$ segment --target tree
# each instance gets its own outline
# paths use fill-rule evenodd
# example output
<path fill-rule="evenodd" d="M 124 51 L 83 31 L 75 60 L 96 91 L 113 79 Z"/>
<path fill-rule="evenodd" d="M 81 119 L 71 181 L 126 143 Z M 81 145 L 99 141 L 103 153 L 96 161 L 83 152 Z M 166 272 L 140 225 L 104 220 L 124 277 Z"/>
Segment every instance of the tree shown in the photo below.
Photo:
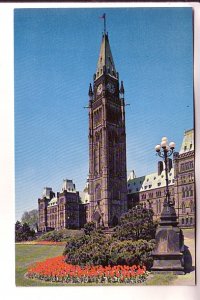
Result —
<path fill-rule="evenodd" d="M 22 224 L 27 223 L 30 227 L 32 229 L 36 231 L 37 231 L 38 221 L 38 210 L 36 209 L 34 209 L 30 211 L 25 211 L 22 216 L 21 220 Z"/>
<path fill-rule="evenodd" d="M 32 229 L 30 229 L 29 225 L 27 223 L 21 224 L 18 220 L 15 224 L 15 241 L 18 242 L 30 240 L 34 239 L 35 235 L 35 231 Z"/>
<path fill-rule="evenodd" d="M 115 229 L 114 237 L 122 241 L 125 240 L 129 240 L 136 241 L 140 239 L 146 240 L 148 241 L 155 238 L 156 225 L 153 221 L 153 211 L 150 209 L 143 208 L 143 207 L 139 205 L 135 207 L 134 207 L 126 213 L 121 216 L 120 221 L 120 225 L 118 225 Z"/>

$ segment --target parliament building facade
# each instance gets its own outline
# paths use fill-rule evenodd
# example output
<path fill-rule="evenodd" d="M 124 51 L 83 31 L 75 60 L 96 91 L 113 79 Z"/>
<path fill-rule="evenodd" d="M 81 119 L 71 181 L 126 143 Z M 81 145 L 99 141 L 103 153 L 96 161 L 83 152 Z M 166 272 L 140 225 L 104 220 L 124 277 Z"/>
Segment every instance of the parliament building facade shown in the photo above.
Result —
<path fill-rule="evenodd" d="M 89 87 L 89 103 L 88 107 L 89 113 L 89 177 L 84 191 L 79 193 L 76 189 L 75 184 L 69 179 L 64 180 L 61 191 L 55 194 L 50 187 L 44 188 L 42 197 L 38 199 L 39 221 L 39 231 L 57 230 L 65 228 L 69 228 L 73 229 L 82 228 L 86 222 L 95 222 L 97 227 L 100 226 L 107 228 L 116 226 L 119 222 L 120 216 L 134 206 L 140 204 L 144 207 L 153 209 L 155 219 L 159 219 L 162 209 L 163 203 L 165 196 L 165 179 L 163 162 L 158 162 L 158 171 L 154 173 L 137 178 L 133 170 L 127 180 L 126 159 L 126 135 L 124 89 L 123 82 L 119 83 L 119 75 L 116 70 L 109 42 L 108 34 L 104 32 L 102 38 L 100 52 L 98 60 L 96 72 L 93 78 L 93 83 Z M 180 152 L 174 153 L 174 160 L 170 161 L 169 184 L 171 196 L 174 200 L 180 226 L 194 226 L 195 222 L 195 195 L 194 172 L 194 130 L 189 130 L 184 133 L 183 141 Z"/>

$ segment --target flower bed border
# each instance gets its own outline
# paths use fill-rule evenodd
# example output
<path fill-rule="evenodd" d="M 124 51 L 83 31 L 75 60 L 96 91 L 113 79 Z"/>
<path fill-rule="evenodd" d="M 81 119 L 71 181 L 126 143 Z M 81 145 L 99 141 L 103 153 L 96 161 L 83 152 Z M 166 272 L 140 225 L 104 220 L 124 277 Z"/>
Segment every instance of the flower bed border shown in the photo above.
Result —
<path fill-rule="evenodd" d="M 64 261 L 65 257 L 63 256 L 53 257 L 42 262 L 38 262 L 29 268 L 26 274 L 26 278 L 33 279 L 38 279 L 43 281 L 54 282 L 69 284 L 80 284 L 78 285 L 87 284 L 139 284 L 143 283 L 146 279 L 148 275 L 145 266 L 141 267 L 135 265 L 130 267 L 128 266 L 105 266 L 107 267 L 99 266 L 88 266 L 82 267 L 75 265 L 68 264 Z"/>

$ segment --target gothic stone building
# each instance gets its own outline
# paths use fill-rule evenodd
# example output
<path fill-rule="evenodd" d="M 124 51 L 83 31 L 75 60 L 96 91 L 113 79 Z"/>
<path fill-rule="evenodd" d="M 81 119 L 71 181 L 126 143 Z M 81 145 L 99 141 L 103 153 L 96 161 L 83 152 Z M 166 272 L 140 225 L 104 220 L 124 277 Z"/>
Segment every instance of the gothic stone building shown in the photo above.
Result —
<path fill-rule="evenodd" d="M 59 192 L 55 195 L 51 188 L 45 187 L 43 193 L 42 198 L 38 198 L 39 218 L 39 223 L 38 230 L 41 231 L 48 231 L 48 230 L 68 228 L 75 229 L 84 226 L 80 222 L 81 219 L 79 215 L 81 211 L 80 205 L 81 206 L 79 194 L 76 190 L 75 185 L 71 180 L 67 179 L 63 181 L 63 185 L 60 194 Z"/>
<path fill-rule="evenodd" d="M 170 165 L 169 176 L 169 188 L 171 196 L 175 202 L 175 206 L 180 226 L 184 227 L 193 226 L 195 225 L 195 194 L 194 171 L 194 130 L 189 130 L 185 132 L 180 152 L 174 152 L 173 168 L 171 163 Z M 131 172 L 128 179 L 128 209 L 140 203 L 143 207 L 152 208 L 154 212 L 154 218 L 159 219 L 162 211 L 163 203 L 165 196 L 165 173 L 163 164 L 159 161 L 158 166 L 158 172 L 152 173 L 144 176 L 138 177 L 135 176 L 134 171 Z"/>
<path fill-rule="evenodd" d="M 126 160 L 126 143 L 125 120 L 125 109 L 123 81 L 119 88 L 119 75 L 116 70 L 110 47 L 108 34 L 104 33 L 102 39 L 99 57 L 96 72 L 94 75 L 93 88 L 90 83 L 89 94 L 89 196 L 90 200 L 88 210 L 88 221 L 94 221 L 97 226 L 102 225 L 105 227 L 111 227 L 117 225 L 120 217 L 123 212 L 127 211 L 127 183 Z"/>

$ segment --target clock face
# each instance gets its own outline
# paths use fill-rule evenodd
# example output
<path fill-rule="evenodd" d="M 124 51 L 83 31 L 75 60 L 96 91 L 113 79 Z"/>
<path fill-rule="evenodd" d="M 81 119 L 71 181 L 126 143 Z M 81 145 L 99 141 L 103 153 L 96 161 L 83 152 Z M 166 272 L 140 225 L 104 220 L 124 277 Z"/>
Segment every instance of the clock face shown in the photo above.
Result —
<path fill-rule="evenodd" d="M 115 88 L 114 84 L 110 83 L 108 83 L 106 87 L 107 87 L 108 91 L 113 94 L 115 92 Z"/>
<path fill-rule="evenodd" d="M 103 87 L 102 84 L 98 84 L 100 85 L 97 87 L 97 94 L 100 95 L 102 91 Z"/>

